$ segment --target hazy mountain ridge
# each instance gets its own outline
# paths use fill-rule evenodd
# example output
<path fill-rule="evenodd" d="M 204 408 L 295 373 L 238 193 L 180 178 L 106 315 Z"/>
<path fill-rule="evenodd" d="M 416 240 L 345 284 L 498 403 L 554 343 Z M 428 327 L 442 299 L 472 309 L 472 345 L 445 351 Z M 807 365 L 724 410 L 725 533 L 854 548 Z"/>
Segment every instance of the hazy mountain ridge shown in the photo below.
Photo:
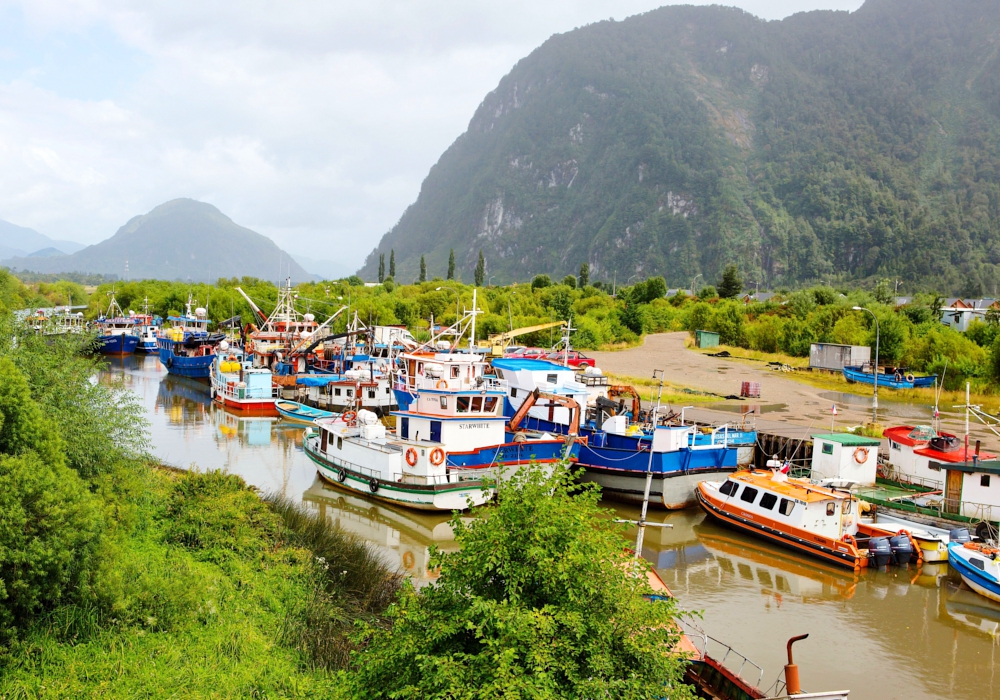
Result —
<path fill-rule="evenodd" d="M 125 276 L 127 260 L 129 279 L 174 279 L 202 281 L 214 281 L 221 277 L 237 277 L 250 276 L 277 281 L 289 276 L 295 281 L 308 281 L 314 278 L 270 239 L 249 229 L 239 226 L 212 205 L 188 199 L 176 199 L 156 207 L 147 214 L 133 217 L 110 238 L 68 256 L 19 258 L 2 261 L 5 266 L 45 273 L 78 272 Z"/>
<path fill-rule="evenodd" d="M 516 66 L 484 100 L 467 128 L 427 175 L 418 198 L 368 258 L 362 275 L 373 278 L 379 254 L 395 249 L 399 278 L 415 274 L 421 253 L 427 256 L 430 274 L 443 274 L 449 249 L 454 247 L 462 276 L 469 280 L 481 247 L 491 275 L 523 279 L 540 272 L 566 275 L 588 260 L 596 277 L 663 273 L 672 284 L 683 284 L 699 273 L 713 280 L 727 261 L 739 261 L 750 280 L 769 285 L 824 279 L 899 276 L 918 286 L 993 288 L 1000 272 L 1000 1 L 869 0 L 858 12 L 805 12 L 778 22 L 764 22 L 742 11 L 717 7 L 667 7 L 620 22 L 604 22 L 553 37 Z"/>
<path fill-rule="evenodd" d="M 71 254 L 85 247 L 84 245 L 77 242 L 53 239 L 33 229 L 16 225 L 6 221 L 0 220 L 0 259 L 15 257 L 26 257 L 52 248 L 63 254 Z"/>

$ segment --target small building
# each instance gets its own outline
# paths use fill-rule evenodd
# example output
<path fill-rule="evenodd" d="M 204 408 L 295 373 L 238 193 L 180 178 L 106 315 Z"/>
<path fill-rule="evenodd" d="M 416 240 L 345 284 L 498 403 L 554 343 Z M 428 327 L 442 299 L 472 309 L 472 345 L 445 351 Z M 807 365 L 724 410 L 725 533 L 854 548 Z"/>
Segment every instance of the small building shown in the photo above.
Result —
<path fill-rule="evenodd" d="M 717 347 L 720 341 L 720 337 L 718 333 L 704 330 L 695 330 L 696 345 L 699 349 Z"/>
<path fill-rule="evenodd" d="M 1000 301 L 991 298 L 973 299 L 950 298 L 945 300 L 945 306 L 941 308 L 941 322 L 957 331 L 965 332 L 973 320 L 985 321 L 987 312 L 991 310 L 1000 311 Z"/>
<path fill-rule="evenodd" d="M 810 360 L 809 365 L 811 369 L 819 369 L 840 372 L 846 366 L 860 366 L 871 361 L 871 348 L 867 346 L 844 345 L 829 343 L 813 343 L 810 347 Z"/>
<path fill-rule="evenodd" d="M 853 482 L 860 485 L 870 486 L 875 484 L 879 447 L 882 442 L 878 439 L 844 433 L 813 435 L 814 443 L 812 457 L 812 479 L 835 479 Z"/>

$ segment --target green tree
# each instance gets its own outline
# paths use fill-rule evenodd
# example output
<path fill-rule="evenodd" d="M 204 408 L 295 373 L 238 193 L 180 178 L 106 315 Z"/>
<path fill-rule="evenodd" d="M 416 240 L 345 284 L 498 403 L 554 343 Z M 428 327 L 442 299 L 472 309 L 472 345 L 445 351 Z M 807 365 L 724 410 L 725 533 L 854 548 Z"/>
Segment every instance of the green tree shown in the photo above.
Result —
<path fill-rule="evenodd" d="M 425 282 L 427 278 L 427 271 L 425 259 L 424 255 L 421 255 L 420 261 L 420 265 L 419 282 Z"/>
<path fill-rule="evenodd" d="M 450 249 L 447 272 L 447 280 L 454 280 L 455 278 L 456 266 L 454 250 Z"/>
<path fill-rule="evenodd" d="M 483 286 L 485 279 L 485 261 L 482 249 L 480 249 L 477 264 L 474 273 L 475 286 Z"/>
<path fill-rule="evenodd" d="M 577 278 L 572 275 L 567 275 L 562 279 L 562 284 L 570 287 L 571 288 L 576 288 L 577 284 Z"/>
<path fill-rule="evenodd" d="M 391 249 L 390 252 L 389 267 L 388 276 L 394 279 L 396 274 L 396 269 L 394 253 L 394 249 Z"/>
<path fill-rule="evenodd" d="M 715 286 L 709 285 L 700 289 L 697 296 L 703 300 L 707 300 L 719 297 Z"/>
<path fill-rule="evenodd" d="M 736 264 L 728 264 L 723 273 L 722 278 L 718 286 L 718 293 L 721 298 L 734 298 L 739 295 L 743 288 L 743 282 Z"/>
<path fill-rule="evenodd" d="M 435 549 L 430 563 L 441 572 L 436 582 L 417 591 L 406 589 L 389 612 L 390 626 L 365 629 L 365 650 L 354 655 L 348 695 L 364 700 L 379 698 L 477 699 L 496 698 L 691 698 L 690 691 L 682 683 L 684 661 L 668 651 L 677 645 L 677 629 L 670 621 L 677 615 L 673 600 L 650 602 L 642 596 L 649 592 L 645 562 L 637 562 L 625 548 L 621 529 L 599 505 L 599 491 L 589 485 L 578 486 L 568 469 L 560 464 L 548 478 L 537 468 L 523 471 L 499 490 L 496 502 L 482 509 L 482 515 L 471 522 L 457 515 L 451 521 L 460 550 L 448 553 Z"/>
<path fill-rule="evenodd" d="M 536 276 L 532 279 L 531 286 L 534 289 L 540 289 L 551 286 L 551 278 L 547 275 L 541 274 Z"/>
<path fill-rule="evenodd" d="M 581 264 L 579 273 L 578 282 L 578 286 L 581 288 L 587 287 L 590 283 L 589 276 L 590 271 L 589 267 L 589 263 L 585 262 Z"/>
<path fill-rule="evenodd" d="M 385 277 L 385 257 L 383 253 L 379 255 L 378 278 L 379 283 L 383 282 Z"/>

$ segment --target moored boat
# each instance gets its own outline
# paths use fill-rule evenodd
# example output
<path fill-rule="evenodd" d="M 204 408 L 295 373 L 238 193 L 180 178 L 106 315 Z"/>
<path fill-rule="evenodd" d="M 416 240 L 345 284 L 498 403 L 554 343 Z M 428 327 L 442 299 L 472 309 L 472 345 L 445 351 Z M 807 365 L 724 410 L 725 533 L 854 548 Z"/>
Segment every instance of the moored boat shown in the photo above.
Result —
<path fill-rule="evenodd" d="M 950 530 L 916 522 L 878 510 L 872 520 L 873 524 L 879 525 L 891 530 L 904 530 L 910 533 L 920 550 L 924 561 L 931 563 L 948 561 L 948 544 L 958 529 L 967 532 L 963 527 Z"/>
<path fill-rule="evenodd" d="M 968 541 L 964 542 L 956 541 L 948 544 L 949 562 L 958 572 L 962 579 L 968 586 L 981 595 L 994 601 L 1000 602 L 1000 552 L 995 545 Z"/>
<path fill-rule="evenodd" d="M 144 299 L 142 314 L 134 315 L 137 331 L 140 339 L 136 351 L 147 353 L 157 353 L 159 348 L 158 333 L 161 319 L 157 316 L 153 316 L 150 311 L 148 297 Z"/>
<path fill-rule="evenodd" d="M 870 565 L 881 567 L 891 563 L 906 565 L 915 554 L 918 563 L 922 563 L 922 553 L 906 530 L 893 530 L 863 522 L 859 514 L 859 502 L 850 492 L 823 487 L 804 479 L 787 478 L 787 474 L 777 470 L 773 472 L 756 471 L 735 473 L 722 482 L 704 481 L 698 484 L 697 493 L 699 503 L 706 513 L 722 523 L 807 555 L 857 571 Z"/>
<path fill-rule="evenodd" d="M 210 369 L 211 397 L 217 402 L 231 409 L 244 412 L 270 414 L 275 413 L 276 390 L 272 382 L 272 374 L 269 368 L 254 367 L 251 360 L 238 349 L 234 348 L 228 350 L 225 355 L 216 355 Z"/>
<path fill-rule="evenodd" d="M 917 376 L 905 368 L 879 368 L 878 375 L 878 386 L 895 389 L 909 389 L 935 386 L 936 375 Z M 853 366 L 845 366 L 842 371 L 847 382 L 858 383 L 875 384 L 875 374 L 870 364 Z"/>
<path fill-rule="evenodd" d="M 115 297 L 114 290 L 111 291 L 108 310 L 95 321 L 98 331 L 96 350 L 104 354 L 115 355 L 130 355 L 134 353 L 139 343 L 139 337 L 137 333 L 135 319 L 124 314 Z"/>
<path fill-rule="evenodd" d="M 206 379 L 210 376 L 217 349 L 225 351 L 230 349 L 224 334 L 210 334 L 208 330 L 209 322 L 206 309 L 199 307 L 192 311 L 193 302 L 189 295 L 184 314 L 179 316 L 169 316 L 167 320 L 170 326 L 162 330 L 157 339 L 160 362 L 167 368 L 168 373 L 198 379 Z"/>
<path fill-rule="evenodd" d="M 281 416 L 286 419 L 311 424 L 317 419 L 326 418 L 331 418 L 336 416 L 335 412 L 321 410 L 298 402 L 281 399 L 275 401 L 275 407 Z"/>

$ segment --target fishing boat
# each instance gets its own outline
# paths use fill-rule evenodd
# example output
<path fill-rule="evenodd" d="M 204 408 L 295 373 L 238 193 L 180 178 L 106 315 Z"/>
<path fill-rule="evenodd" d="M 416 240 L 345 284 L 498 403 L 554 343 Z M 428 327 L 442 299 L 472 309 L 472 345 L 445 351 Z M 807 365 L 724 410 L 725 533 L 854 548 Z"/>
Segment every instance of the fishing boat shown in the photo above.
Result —
<path fill-rule="evenodd" d="M 993 601 L 1000 602 L 1000 552 L 994 544 L 966 541 L 953 541 L 948 546 L 949 562 L 958 572 L 964 582 L 977 593 Z"/>
<path fill-rule="evenodd" d="M 210 368 L 210 393 L 213 400 L 230 409 L 242 412 L 271 415 L 277 412 L 275 404 L 277 391 L 272 382 L 272 373 L 269 368 L 255 367 L 250 357 L 237 348 L 229 348 L 227 342 L 223 341 L 219 346 L 220 353 L 215 356 Z"/>
<path fill-rule="evenodd" d="M 159 349 L 158 335 L 160 323 L 160 318 L 151 314 L 148 300 L 148 296 L 144 299 L 143 312 L 134 315 L 140 340 L 136 352 L 153 353 L 157 353 Z"/>
<path fill-rule="evenodd" d="M 134 353 L 138 345 L 139 341 L 135 319 L 125 315 L 118 303 L 113 289 L 110 293 L 109 307 L 106 312 L 95 321 L 98 331 L 96 350 L 104 354 L 115 355 L 130 355 Z"/>
<path fill-rule="evenodd" d="M 924 387 L 934 387 L 936 375 L 917 376 L 905 368 L 878 368 L 878 386 L 893 389 L 910 389 Z M 847 382 L 875 384 L 875 374 L 870 364 L 852 366 L 845 366 L 842 371 Z"/>
<path fill-rule="evenodd" d="M 905 565 L 915 556 L 918 564 L 923 562 L 921 551 L 907 531 L 902 529 L 894 530 L 864 522 L 859 513 L 859 501 L 849 492 L 825 487 L 803 479 L 789 478 L 783 470 L 739 472 L 731 475 L 724 481 L 702 481 L 697 485 L 698 502 L 708 515 L 724 524 L 807 555 L 857 571 L 868 566 Z"/>
<path fill-rule="evenodd" d="M 179 316 L 169 316 L 167 321 L 170 325 L 161 332 L 157 339 L 160 362 L 166 367 L 168 373 L 198 379 L 209 379 L 217 350 L 226 351 L 230 347 L 223 333 L 212 334 L 208 332 L 209 321 L 206 308 L 198 307 L 192 310 L 194 303 L 189 295 L 184 314 Z"/>
<path fill-rule="evenodd" d="M 643 497 L 647 471 L 652 471 L 651 503 L 662 508 L 677 509 L 696 506 L 695 488 L 699 482 L 714 475 L 727 474 L 737 469 L 740 449 L 748 439 L 755 443 L 756 435 L 754 431 L 739 431 L 731 442 L 729 425 L 715 427 L 707 433 L 692 425 L 654 425 L 631 420 L 639 417 L 638 394 L 634 390 L 631 411 L 603 395 L 594 395 L 592 382 L 585 381 L 589 375 L 577 376 L 573 369 L 544 360 L 502 358 L 491 361 L 494 371 L 507 385 L 506 414 L 512 417 L 536 390 L 564 396 L 588 407 L 588 419 L 573 427 L 587 442 L 580 447 L 579 464 L 584 467 L 583 480 L 600 484 L 605 497 L 639 503 Z M 528 428 L 553 433 L 566 433 L 572 423 L 569 412 L 547 401 L 531 406 L 522 423 Z"/>
<path fill-rule="evenodd" d="M 298 402 L 281 399 L 275 401 L 275 407 L 282 417 L 292 421 L 295 421 L 312 424 L 315 420 L 322 418 L 333 418 L 336 414 L 330 411 L 326 411 L 309 406 Z"/>
<path fill-rule="evenodd" d="M 476 355 L 464 353 L 440 353 L 425 363 L 420 381 L 414 384 L 416 395 L 408 410 L 392 412 L 396 419 L 395 431 L 390 434 L 374 413 L 366 410 L 348 411 L 335 418 L 317 420 L 304 439 L 305 450 L 324 479 L 373 498 L 413 508 L 431 510 L 460 510 L 484 503 L 493 493 L 486 480 L 504 480 L 528 463 L 545 464 L 576 457 L 579 447 L 575 440 L 527 431 L 507 432 L 502 411 L 503 389 L 484 375 L 484 361 Z"/>

